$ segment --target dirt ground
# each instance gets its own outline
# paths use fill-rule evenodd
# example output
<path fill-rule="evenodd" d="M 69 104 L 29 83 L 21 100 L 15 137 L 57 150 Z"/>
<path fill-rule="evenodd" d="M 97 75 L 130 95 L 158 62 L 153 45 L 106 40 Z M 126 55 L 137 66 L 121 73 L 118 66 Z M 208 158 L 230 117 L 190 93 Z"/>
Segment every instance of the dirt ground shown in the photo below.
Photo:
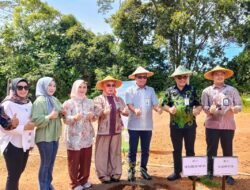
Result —
<path fill-rule="evenodd" d="M 151 144 L 151 150 L 149 163 L 148 167 L 149 173 L 153 176 L 153 180 L 147 181 L 141 179 L 138 171 L 138 180 L 134 183 L 129 183 L 126 181 L 127 177 L 127 170 L 126 153 L 123 154 L 123 173 L 121 182 L 110 184 L 101 184 L 97 178 L 95 173 L 94 162 L 92 162 L 91 169 L 91 175 L 89 180 L 92 182 L 93 186 L 91 189 L 102 190 L 138 190 L 142 189 L 149 190 L 159 189 L 174 190 L 193 190 L 192 181 L 186 178 L 183 178 L 174 182 L 168 182 L 165 177 L 172 173 L 172 147 L 169 135 L 169 130 L 168 125 L 169 121 L 169 117 L 167 113 L 163 113 L 161 116 L 156 113 L 154 115 L 154 125 L 153 136 Z M 239 157 L 239 175 L 235 176 L 236 180 L 236 184 L 233 186 L 226 186 L 226 190 L 250 190 L 250 131 L 250 113 L 239 113 L 236 117 L 237 128 L 234 141 L 234 155 Z M 38 171 L 40 159 L 37 149 L 35 148 L 30 155 L 27 166 L 20 180 L 20 190 L 38 190 Z M 59 150 L 54 169 L 53 178 L 54 176 L 53 183 L 54 187 L 58 190 L 69 190 L 69 179 L 67 169 L 66 152 L 62 141 Z M 206 153 L 205 136 L 203 124 L 205 116 L 206 115 L 202 114 L 197 117 L 198 128 L 195 147 L 197 156 L 204 156 Z M 0 190 L 4 190 L 6 179 L 6 172 L 4 159 L 0 156 Z M 222 188 L 209 188 L 197 182 L 196 185 L 196 190 L 218 190 Z M 221 178 L 215 178 L 216 181 L 221 181 Z M 221 148 L 219 148 L 219 155 L 221 155 Z M 139 159 L 140 154 L 138 154 L 138 161 Z"/>

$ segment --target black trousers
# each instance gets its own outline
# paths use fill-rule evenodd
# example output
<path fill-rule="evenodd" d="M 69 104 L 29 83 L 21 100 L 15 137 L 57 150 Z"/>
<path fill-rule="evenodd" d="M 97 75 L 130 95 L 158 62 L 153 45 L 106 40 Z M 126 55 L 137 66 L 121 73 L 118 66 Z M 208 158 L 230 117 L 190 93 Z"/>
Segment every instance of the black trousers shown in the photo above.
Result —
<path fill-rule="evenodd" d="M 233 146 L 234 130 L 228 130 L 212 129 L 206 128 L 206 139 L 207 147 L 208 165 L 208 174 L 212 175 L 213 173 L 213 159 L 211 159 L 215 156 L 217 156 L 217 152 L 219 143 L 219 140 L 222 148 L 223 156 L 232 156 L 233 154 Z"/>
<path fill-rule="evenodd" d="M 28 159 L 29 151 L 24 152 L 22 148 L 18 148 L 13 145 L 10 143 L 9 143 L 4 152 L 5 153 L 3 153 L 6 164 L 8 174 L 7 179 L 6 186 L 5 190 L 16 190 L 20 189 L 18 187 L 20 177 L 26 166 L 27 161 Z"/>
<path fill-rule="evenodd" d="M 186 154 L 186 156 L 193 156 L 195 155 L 194 146 L 196 135 L 196 127 L 181 129 L 177 129 L 173 127 L 171 127 L 170 130 L 171 139 L 174 151 L 173 152 L 174 167 L 174 171 L 177 175 L 178 174 L 182 171 L 182 151 L 183 141 L 184 139 Z"/>

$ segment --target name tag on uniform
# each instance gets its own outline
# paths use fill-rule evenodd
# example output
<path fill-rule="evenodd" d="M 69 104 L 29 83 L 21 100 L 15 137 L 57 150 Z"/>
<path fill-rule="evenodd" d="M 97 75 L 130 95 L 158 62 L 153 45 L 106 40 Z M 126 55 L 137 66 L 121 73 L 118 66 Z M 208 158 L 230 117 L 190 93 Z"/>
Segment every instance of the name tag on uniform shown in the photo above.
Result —
<path fill-rule="evenodd" d="M 229 99 L 228 98 L 224 98 L 223 101 L 223 106 L 229 106 Z"/>
<path fill-rule="evenodd" d="M 189 106 L 189 99 L 190 98 L 186 97 L 185 96 L 184 101 L 185 106 Z"/>
<path fill-rule="evenodd" d="M 150 99 L 148 98 L 146 98 L 145 101 L 146 106 L 150 106 Z"/>

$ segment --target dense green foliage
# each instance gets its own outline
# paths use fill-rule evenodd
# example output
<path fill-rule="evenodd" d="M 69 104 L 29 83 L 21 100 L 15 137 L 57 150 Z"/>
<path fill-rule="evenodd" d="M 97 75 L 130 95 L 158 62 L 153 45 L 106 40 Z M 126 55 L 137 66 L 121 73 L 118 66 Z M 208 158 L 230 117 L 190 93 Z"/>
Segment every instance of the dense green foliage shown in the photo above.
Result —
<path fill-rule="evenodd" d="M 57 95 L 62 101 L 67 98 L 74 80 L 82 78 L 88 82 L 90 98 L 100 93 L 95 88 L 96 82 L 108 74 L 112 75 L 122 80 L 128 80 L 127 76 L 132 73 L 137 66 L 141 65 L 156 73 L 149 81 L 149 85 L 155 86 L 156 91 L 162 91 L 174 83 L 168 76 L 178 64 L 183 64 L 198 73 L 190 81 L 200 91 L 211 82 L 204 80 L 202 73 L 216 64 L 224 64 L 237 71 L 236 76 L 229 83 L 233 84 L 242 92 L 250 92 L 249 64 L 250 59 L 249 48 L 250 38 L 249 7 L 249 2 L 242 0 L 206 0 L 202 1 L 190 0 L 173 1 L 163 0 L 142 1 L 136 0 L 124 0 L 120 8 L 109 20 L 115 35 L 107 34 L 103 35 L 94 33 L 84 28 L 82 24 L 72 15 L 64 15 L 40 0 L 7 0 L 0 3 L 0 10 L 8 9 L 7 15 L 0 15 L 1 22 L 0 29 L 0 89 L 0 95 L 1 99 L 5 96 L 8 79 L 21 76 L 27 78 L 31 84 L 31 93 L 34 97 L 35 82 L 42 76 L 53 76 L 58 84 Z M 223 51 L 227 44 L 233 42 L 237 42 L 245 47 L 244 51 L 229 63 Z M 97 2 L 104 12 L 112 8 L 111 4 L 115 0 L 98 0 Z"/>

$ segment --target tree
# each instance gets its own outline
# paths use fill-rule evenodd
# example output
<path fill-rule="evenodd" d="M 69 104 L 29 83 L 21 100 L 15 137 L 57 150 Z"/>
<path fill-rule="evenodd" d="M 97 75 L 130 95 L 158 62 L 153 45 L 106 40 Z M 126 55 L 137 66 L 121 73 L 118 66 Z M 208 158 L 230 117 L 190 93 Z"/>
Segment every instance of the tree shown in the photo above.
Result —
<path fill-rule="evenodd" d="M 31 89 L 33 92 L 35 82 L 39 77 L 52 74 L 56 63 L 60 56 L 50 48 L 50 44 L 53 43 L 51 39 L 58 35 L 51 30 L 56 24 L 55 20 L 60 17 L 60 13 L 47 5 L 46 3 L 42 3 L 38 0 L 30 0 L 28 1 L 20 1 L 19 5 L 14 7 L 13 12 L 13 19 L 9 20 L 1 29 L 0 37 L 1 39 L 1 54 L 2 58 L 1 65 L 2 70 L 1 71 L 4 75 L 5 80 L 20 76 L 27 78 L 31 83 L 33 88 Z"/>
<path fill-rule="evenodd" d="M 242 10 L 241 14 L 243 18 L 246 18 L 244 23 L 244 21 L 239 22 L 231 31 L 230 34 L 233 38 L 236 38 L 238 43 L 243 45 L 244 47 L 245 45 L 245 49 L 250 49 L 250 1 L 248 0 L 242 0 L 241 4 L 240 2 L 240 8 L 241 6 Z"/>
<path fill-rule="evenodd" d="M 242 45 L 243 45 L 244 49 L 242 53 L 236 57 L 231 60 L 228 64 L 228 67 L 232 69 L 235 73 L 234 77 L 232 78 L 230 82 L 242 93 L 250 93 L 250 64 L 249 66 L 250 58 L 250 7 L 250 1 L 246 0 L 243 0 L 240 5 L 244 11 L 242 13 L 243 16 L 247 18 L 246 22 L 241 22 L 233 28 L 230 34 L 232 37 L 236 38 L 238 43 Z"/>
<path fill-rule="evenodd" d="M 183 0 L 177 1 L 161 0 L 157 1 L 153 0 L 145 1 L 141 0 L 125 0 L 120 9 L 111 17 L 110 22 L 115 34 L 121 41 L 121 47 L 127 52 L 137 56 L 146 61 L 146 65 L 158 65 L 152 57 L 161 57 L 165 58 L 163 67 L 173 69 L 180 64 L 186 65 L 189 68 L 196 70 L 201 69 L 205 69 L 216 64 L 225 62 L 227 61 L 223 50 L 228 43 L 233 39 L 229 35 L 232 28 L 240 22 L 245 22 L 247 18 L 240 14 L 243 9 L 240 5 L 240 0 L 233 1 L 229 0 L 206 0 L 202 1 L 192 0 Z"/>
<path fill-rule="evenodd" d="M 249 66 L 250 58 L 250 52 L 249 50 L 247 51 L 243 51 L 240 55 L 236 57 L 228 64 L 229 68 L 233 70 L 235 73 L 234 77 L 231 79 L 231 83 L 242 93 L 250 93 L 250 64 Z"/>
<path fill-rule="evenodd" d="M 1 43 L 0 50 L 2 59 L 0 63 L 2 68 L 1 72 L 5 79 L 5 80 L 19 76 L 27 78 L 31 83 L 33 95 L 36 81 L 43 76 L 51 76 L 55 78 L 57 83 L 60 85 L 57 91 L 59 98 L 66 98 L 69 91 L 74 80 L 83 76 L 82 72 L 84 67 L 80 65 L 87 62 L 84 56 L 88 50 L 89 42 L 94 35 L 90 32 L 84 29 L 78 21 L 72 15 L 65 16 L 60 14 L 59 12 L 38 0 L 30 0 L 26 1 L 21 1 L 19 6 L 16 6 L 13 11 L 13 19 L 5 24 L 2 28 L 0 33 Z"/>
<path fill-rule="evenodd" d="M 97 4 L 99 7 L 99 8 L 98 12 L 101 13 L 105 14 L 106 13 L 112 9 L 113 8 L 111 4 L 115 2 L 115 0 L 97 0 Z"/>
<path fill-rule="evenodd" d="M 15 6 L 18 6 L 18 1 L 16 0 L 4 0 L 0 1 L 0 11 L 1 9 L 0 15 L 0 19 L 1 23 L 5 23 L 7 19 L 8 20 L 11 19 L 12 11 Z"/>
<path fill-rule="evenodd" d="M 97 82 L 95 70 L 97 69 L 106 71 L 112 74 L 115 69 L 112 65 L 116 65 L 119 69 L 128 67 L 133 63 L 133 59 L 121 52 L 114 36 L 110 35 L 96 35 L 90 31 L 85 29 L 72 15 L 63 15 L 59 12 L 46 4 L 38 0 L 22 0 L 19 5 L 13 8 L 13 18 L 9 20 L 0 28 L 0 64 L 1 68 L 0 73 L 1 78 L 0 87 L 5 88 L 7 80 L 16 77 L 26 77 L 31 83 L 31 94 L 34 95 L 35 84 L 38 79 L 43 76 L 50 76 L 54 78 L 58 84 L 57 95 L 61 100 L 67 99 L 74 79 L 82 78 L 88 82 L 89 90 L 89 94 L 95 91 L 93 88 Z M 1 97 L 5 96 L 5 91 L 0 92 Z"/>

